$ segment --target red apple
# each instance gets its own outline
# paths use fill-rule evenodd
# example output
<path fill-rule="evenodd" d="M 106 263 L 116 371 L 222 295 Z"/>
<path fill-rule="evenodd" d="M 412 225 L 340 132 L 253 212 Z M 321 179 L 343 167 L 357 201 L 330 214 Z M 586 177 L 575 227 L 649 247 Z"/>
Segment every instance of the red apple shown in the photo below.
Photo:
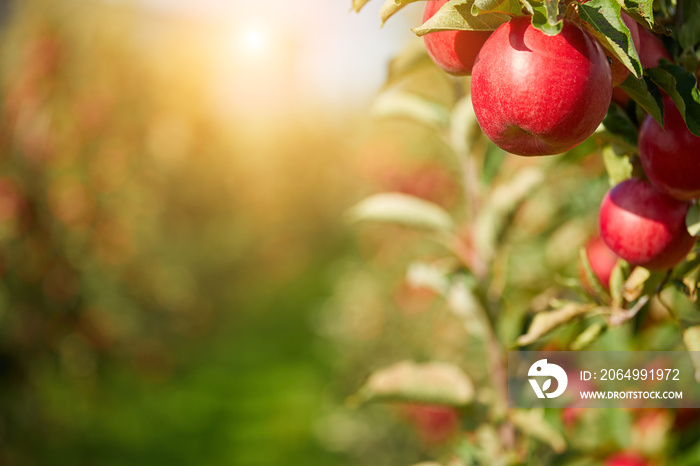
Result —
<path fill-rule="evenodd" d="M 609 290 L 609 283 L 613 268 L 617 265 L 618 256 L 613 252 L 610 249 L 600 237 L 596 237 L 587 242 L 585 249 L 587 257 L 592 270 L 596 277 L 606 290 Z M 587 287 L 591 287 L 586 277 L 585 272 L 582 272 L 582 281 Z"/>
<path fill-rule="evenodd" d="M 672 58 L 661 40 L 649 30 L 643 27 L 638 27 L 639 38 L 640 42 L 640 60 L 643 67 L 644 68 L 656 67 L 661 57 L 672 61 Z"/>
<path fill-rule="evenodd" d="M 630 70 L 621 62 L 608 51 L 606 49 L 606 55 L 612 59 L 611 67 L 612 75 L 612 80 L 613 86 L 617 86 L 623 82 L 630 74 Z M 631 37 L 635 48 L 639 55 L 640 45 L 640 38 L 638 25 L 636 21 L 622 11 L 621 18 L 630 31 Z"/>
<path fill-rule="evenodd" d="M 482 46 L 493 31 L 439 31 L 423 36 L 427 52 L 436 65 L 448 73 L 459 76 L 470 75 L 476 58 Z M 423 17 L 423 23 L 433 16 L 448 0 L 427 1 Z"/>
<path fill-rule="evenodd" d="M 647 176 L 657 189 L 679 200 L 689 200 L 700 197 L 700 137 L 693 135 L 689 130 L 680 113 L 671 99 L 667 97 L 664 100 L 664 129 L 650 116 L 646 117 L 640 129 L 638 144 L 642 166 Z"/>
<path fill-rule="evenodd" d="M 616 254 L 631 264 L 659 270 L 669 269 L 682 261 L 693 247 L 695 240 L 688 232 L 685 225 L 685 217 L 691 204 L 674 199 L 654 188 L 649 182 L 638 179 L 629 179 L 612 188 L 604 197 L 599 214 L 600 235 L 610 249 Z"/>
<path fill-rule="evenodd" d="M 605 466 L 650 466 L 649 461 L 645 458 L 637 453 L 631 452 L 626 452 L 622 453 L 618 453 L 611 456 L 604 462 Z"/>
<path fill-rule="evenodd" d="M 549 36 L 534 28 L 530 22 L 530 17 L 517 17 L 499 27 L 486 42 L 479 53 L 473 70 L 471 84 L 473 104 L 477 119 L 484 133 L 498 146 L 511 153 L 528 156 L 558 154 L 573 148 L 592 134 L 604 118 L 611 100 L 612 86 L 611 68 L 599 43 L 583 29 L 565 18 L 561 34 Z"/>

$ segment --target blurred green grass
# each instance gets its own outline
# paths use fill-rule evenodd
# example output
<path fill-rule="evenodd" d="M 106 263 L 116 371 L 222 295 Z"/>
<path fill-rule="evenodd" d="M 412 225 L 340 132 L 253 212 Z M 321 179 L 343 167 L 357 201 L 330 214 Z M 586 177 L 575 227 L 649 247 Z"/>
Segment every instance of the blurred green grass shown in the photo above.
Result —
<path fill-rule="evenodd" d="M 315 435 L 316 421 L 328 397 L 331 367 L 311 322 L 332 291 L 333 267 L 354 249 L 341 215 L 352 195 L 348 139 L 351 117 L 333 109 L 333 118 L 317 108 L 283 109 L 264 120 L 248 119 L 245 105 L 218 112 L 213 75 L 219 67 L 210 48 L 219 38 L 204 26 L 148 17 L 129 7 L 35 1 L 15 3 L 4 25 L 1 52 L 0 223 L 0 465 L 51 465 L 200 464 L 204 465 L 343 464 L 343 457 L 323 450 Z"/>
<path fill-rule="evenodd" d="M 246 310 L 234 319 L 223 319 L 219 328 L 206 337 L 207 341 L 178 345 L 173 356 L 174 373 L 165 381 L 144 380 L 128 368 L 115 364 L 108 368 L 96 387 L 77 387 L 48 373 L 40 396 L 49 415 L 61 429 L 51 437 L 41 455 L 43 464 L 74 464 L 77 457 L 85 464 L 233 464 L 248 465 L 283 464 L 291 461 L 306 464 L 339 464 L 337 458 L 321 450 L 312 436 L 315 418 L 320 412 L 319 400 L 324 399 L 329 371 L 310 342 L 314 337 L 310 329 L 310 313 L 329 290 L 327 263 L 318 263 L 307 269 L 303 276 L 284 286 L 255 293 L 231 303 Z"/>

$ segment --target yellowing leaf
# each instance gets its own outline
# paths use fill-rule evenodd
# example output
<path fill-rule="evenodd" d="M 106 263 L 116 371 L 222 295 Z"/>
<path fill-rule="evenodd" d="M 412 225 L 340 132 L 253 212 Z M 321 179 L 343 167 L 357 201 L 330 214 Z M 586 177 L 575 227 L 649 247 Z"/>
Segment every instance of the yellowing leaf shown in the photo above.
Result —
<path fill-rule="evenodd" d="M 359 13 L 360 11 L 370 0 L 353 0 L 352 4 L 352 8 L 354 11 Z"/>
<path fill-rule="evenodd" d="M 522 14 L 522 4 L 517 0 L 475 0 L 475 1 L 472 7 L 472 15 L 477 16 L 486 13 L 492 13 L 497 12 L 517 16 Z"/>
<path fill-rule="evenodd" d="M 688 349 L 690 357 L 696 370 L 695 375 L 696 381 L 700 382 L 700 325 L 686 327 L 683 331 L 683 339 L 687 349 Z"/>
<path fill-rule="evenodd" d="M 566 449 L 566 442 L 562 434 L 545 420 L 543 410 L 534 410 L 513 410 L 510 417 L 512 422 L 518 429 L 536 439 L 548 444 L 556 453 L 563 453 Z"/>
<path fill-rule="evenodd" d="M 411 361 L 403 361 L 373 373 L 357 394 L 355 400 L 361 403 L 376 401 L 394 401 L 417 402 L 455 406 L 463 406 L 472 402 L 474 395 L 474 386 L 468 376 L 458 367 L 450 363 L 435 362 L 419 364 Z"/>
<path fill-rule="evenodd" d="M 577 337 L 571 345 L 571 349 L 575 351 L 579 351 L 584 349 L 592 343 L 604 332 L 606 328 L 604 324 L 598 323 L 594 323 L 581 333 Z"/>
<path fill-rule="evenodd" d="M 446 107 L 434 101 L 424 98 L 412 93 L 395 90 L 391 90 L 380 94 L 375 100 L 372 109 L 372 113 L 374 117 L 382 118 L 391 117 L 404 117 L 429 126 L 439 128 L 449 126 L 450 112 Z"/>
<path fill-rule="evenodd" d="M 400 193 L 381 193 L 370 196 L 359 203 L 348 212 L 348 216 L 351 221 L 368 221 L 394 223 L 406 226 L 441 231 L 451 231 L 454 226 L 451 216 L 439 206 L 435 204 L 416 197 Z"/>
<path fill-rule="evenodd" d="M 594 309 L 596 305 L 574 303 L 570 303 L 559 309 L 537 313 L 534 318 L 526 334 L 518 338 L 517 343 L 520 346 L 524 346 L 529 345 L 556 328 L 569 322 L 575 318 L 585 314 Z"/>
<path fill-rule="evenodd" d="M 633 171 L 633 167 L 629 156 L 625 155 L 617 155 L 611 146 L 607 146 L 602 150 L 603 159 L 608 176 L 610 186 L 614 186 L 632 177 Z"/>
<path fill-rule="evenodd" d="M 388 19 L 405 6 L 419 0 L 386 0 L 380 10 L 380 17 L 382 21 L 383 25 Z"/>
<path fill-rule="evenodd" d="M 452 0 L 445 5 L 432 17 L 419 27 L 412 30 L 419 36 L 432 32 L 448 30 L 483 30 L 488 31 L 495 30 L 497 27 L 511 19 L 511 15 L 500 13 L 485 13 L 475 16 L 472 12 L 472 7 L 475 0 Z"/>
<path fill-rule="evenodd" d="M 689 210 L 686 216 L 686 225 L 689 233 L 693 236 L 700 236 L 700 205 L 694 204 Z"/>
<path fill-rule="evenodd" d="M 648 269 L 641 267 L 636 267 L 630 275 L 623 286 L 623 297 L 630 302 L 638 299 L 641 295 L 647 280 L 651 277 L 651 273 Z"/>

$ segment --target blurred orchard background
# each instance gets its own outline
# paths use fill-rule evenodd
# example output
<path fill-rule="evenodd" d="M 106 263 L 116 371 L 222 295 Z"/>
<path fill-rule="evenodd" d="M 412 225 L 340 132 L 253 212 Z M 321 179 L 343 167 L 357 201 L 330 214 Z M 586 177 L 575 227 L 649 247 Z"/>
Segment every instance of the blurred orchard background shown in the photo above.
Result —
<path fill-rule="evenodd" d="M 331 309 L 346 297 L 337 290 L 355 282 L 348 274 L 362 257 L 362 244 L 372 245 L 373 237 L 362 239 L 343 217 L 348 207 L 378 186 L 400 188 L 435 155 L 406 136 L 412 128 L 392 127 L 393 137 L 383 137 L 366 118 L 368 104 L 385 79 L 388 60 L 413 39 L 405 19 L 381 29 L 376 15 L 351 15 L 349 2 L 320 0 L 289 1 L 197 0 L 8 0 L 1 2 L 0 83 L 0 465 L 326 465 L 355 463 L 347 444 L 363 434 L 351 425 L 333 430 L 335 411 L 368 371 L 363 365 L 348 371 L 338 353 Z M 438 170 L 417 189 L 450 202 L 455 194 Z M 401 167 L 396 156 L 406 145 L 416 148 L 415 160 Z M 370 317 L 354 323 L 370 335 L 379 327 Z M 353 374 L 349 380 L 337 380 L 338 373 Z"/>
<path fill-rule="evenodd" d="M 465 369 L 477 387 L 489 386 L 488 354 L 473 325 L 451 308 L 472 308 L 475 281 L 461 271 L 465 262 L 489 278 L 482 297 L 500 316 L 495 331 L 502 342 L 514 342 L 551 300 L 581 296 L 579 249 L 596 233 L 598 206 L 609 185 L 599 143 L 591 139 L 559 158 L 513 158 L 483 140 L 472 147 L 479 170 L 465 170 L 462 164 L 467 125 L 462 121 L 467 83 L 451 78 L 434 66 L 410 28 L 420 24 L 423 2 L 410 5 L 381 29 L 379 11 L 383 2 L 369 2 L 360 15 L 351 14 L 351 0 L 0 0 L 0 466 L 88 465 L 399 466 L 437 458 L 498 458 L 505 453 L 494 426 L 475 421 L 484 414 L 476 404 L 460 410 L 415 404 L 371 404 L 358 409 L 356 393 L 370 373 L 403 360 L 448 362 Z M 650 464 L 696 465 L 700 453 L 698 412 L 599 410 L 583 414 L 575 410 L 548 412 L 549 425 L 524 446 L 530 464 L 598 465 L 612 453 L 629 450 L 659 461 Z M 402 192 L 437 204 L 456 218 L 455 241 L 432 241 L 421 232 L 386 224 L 351 224 L 351 206 L 377 192 Z M 632 324 L 609 329 L 596 342 L 596 350 L 683 350 L 681 331 L 657 299 Z M 536 343 L 547 349 L 565 349 L 587 326 L 579 321 Z M 437 292 L 449 270 L 456 298 L 449 305 Z M 677 309 L 696 314 L 697 304 L 685 300 Z M 669 451 L 681 451 L 670 464 L 662 462 Z M 524 427 L 544 425 L 528 417 Z M 479 211 L 481 223 L 465 221 Z M 488 405 L 488 389 L 478 393 Z"/>

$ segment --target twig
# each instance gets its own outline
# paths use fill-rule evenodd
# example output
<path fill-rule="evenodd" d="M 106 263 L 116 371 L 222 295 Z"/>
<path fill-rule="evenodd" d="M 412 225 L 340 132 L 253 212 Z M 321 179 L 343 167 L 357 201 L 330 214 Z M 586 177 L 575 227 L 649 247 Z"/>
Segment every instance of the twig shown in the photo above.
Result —
<path fill-rule="evenodd" d="M 670 277 L 673 269 L 670 269 L 662 281 L 658 285 L 652 294 L 645 295 L 637 301 L 637 302 L 630 310 L 624 310 L 612 315 L 610 318 L 610 325 L 620 325 L 632 318 L 649 302 L 652 296 L 658 295 L 665 285 Z"/>
<path fill-rule="evenodd" d="M 651 295 L 645 295 L 638 300 L 634 307 L 628 310 L 624 310 L 613 314 L 610 318 L 610 326 L 618 326 L 622 324 L 633 317 L 649 302 Z"/>

